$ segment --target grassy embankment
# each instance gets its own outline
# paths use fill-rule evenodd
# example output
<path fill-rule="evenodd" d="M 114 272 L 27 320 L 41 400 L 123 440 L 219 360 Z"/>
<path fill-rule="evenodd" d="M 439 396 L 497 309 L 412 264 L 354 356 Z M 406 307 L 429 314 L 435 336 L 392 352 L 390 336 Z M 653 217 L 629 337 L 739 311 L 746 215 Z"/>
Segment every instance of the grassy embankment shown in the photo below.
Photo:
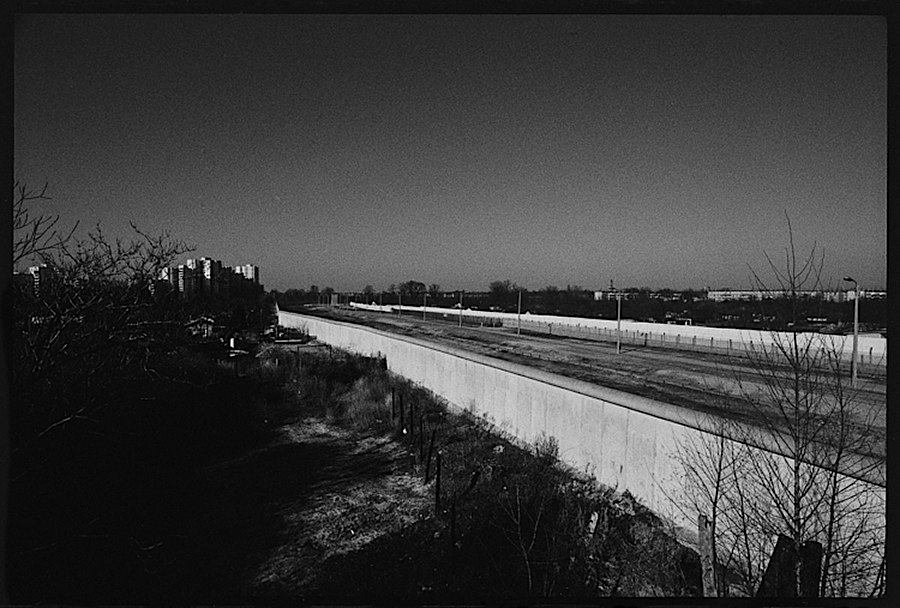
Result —
<path fill-rule="evenodd" d="M 697 556 L 675 544 L 658 518 L 630 498 L 573 477 L 558 466 L 553 441 L 540 441 L 532 454 L 491 433 L 479 420 L 451 412 L 428 393 L 388 373 L 378 361 L 325 350 L 300 354 L 273 349 L 263 354 L 248 374 L 238 377 L 200 355 L 183 352 L 157 366 L 155 377 L 132 382 L 129 401 L 120 403 L 99 428 L 74 429 L 46 453 L 13 459 L 7 556 L 9 597 L 15 603 L 232 603 L 307 598 L 401 598 L 437 601 L 452 597 L 485 600 L 516 597 L 575 597 L 695 594 L 700 581 Z"/>
<path fill-rule="evenodd" d="M 302 591 L 313 597 L 458 597 L 476 599 L 520 597 L 553 597 L 586 598 L 602 596 L 692 595 L 699 590 L 699 562 L 695 554 L 675 544 L 661 521 L 629 496 L 599 487 L 593 480 L 575 476 L 559 465 L 553 440 L 541 440 L 528 452 L 495 434 L 481 421 L 461 412 L 453 413 L 429 393 L 385 371 L 373 360 L 333 353 L 329 357 L 305 355 L 287 365 L 295 370 L 286 384 L 295 386 L 303 411 L 359 436 L 388 438 L 401 446 L 404 456 L 395 462 L 393 475 L 413 475 L 427 485 L 427 507 L 418 516 L 401 523 L 384 521 L 368 542 L 349 551 L 333 552 L 321 565 L 313 584 Z M 359 507 L 369 513 L 384 513 L 378 502 Z M 355 516 L 345 513 L 330 522 L 351 522 Z"/>

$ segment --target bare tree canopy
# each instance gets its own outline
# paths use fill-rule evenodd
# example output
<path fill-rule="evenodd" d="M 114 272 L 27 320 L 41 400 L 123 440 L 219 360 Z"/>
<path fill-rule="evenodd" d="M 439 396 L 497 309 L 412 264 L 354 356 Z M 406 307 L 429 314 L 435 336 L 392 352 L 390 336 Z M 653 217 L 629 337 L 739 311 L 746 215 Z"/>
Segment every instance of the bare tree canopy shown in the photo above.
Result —
<path fill-rule="evenodd" d="M 776 452 L 749 447 L 756 444 L 744 429 L 722 422 L 718 431 L 704 436 L 703 440 L 684 442 L 675 456 L 684 471 L 684 514 L 696 520 L 698 515 L 709 517 L 716 546 L 713 555 L 719 568 L 738 574 L 741 582 L 736 587 L 741 596 L 772 589 L 762 583 L 767 561 L 780 534 L 791 542 L 783 556 L 789 563 L 793 597 L 812 594 L 823 597 L 878 596 L 884 593 L 885 518 L 883 485 L 867 481 L 884 474 L 884 450 L 870 445 L 885 438 L 877 423 L 883 416 L 883 407 L 861 402 L 860 389 L 852 386 L 843 343 L 825 335 L 810 338 L 797 332 L 772 331 L 745 355 L 753 371 L 749 379 L 735 378 L 741 396 L 756 412 L 756 425 L 774 439 Z M 759 290 L 785 296 L 781 300 L 762 298 L 760 306 L 780 304 L 781 325 L 797 325 L 800 292 L 820 289 L 825 258 L 815 244 L 803 256 L 797 252 L 790 218 L 786 215 L 788 242 L 781 266 L 766 253 L 772 283 L 751 269 Z M 808 563 L 810 542 L 821 546 L 820 563 Z M 818 577 L 810 586 L 810 571 Z"/>

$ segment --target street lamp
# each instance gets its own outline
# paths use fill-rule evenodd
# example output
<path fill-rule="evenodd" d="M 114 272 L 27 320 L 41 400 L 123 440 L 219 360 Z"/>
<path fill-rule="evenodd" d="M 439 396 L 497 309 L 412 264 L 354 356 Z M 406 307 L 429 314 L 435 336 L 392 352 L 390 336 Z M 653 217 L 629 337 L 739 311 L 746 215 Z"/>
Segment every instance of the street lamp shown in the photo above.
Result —
<path fill-rule="evenodd" d="M 617 305 L 617 338 L 616 351 L 617 355 L 620 354 L 621 334 L 621 292 L 617 291 L 616 293 Z"/>
<path fill-rule="evenodd" d="M 851 369 L 851 386 L 855 389 L 857 384 L 858 364 L 858 333 L 859 325 L 858 320 L 860 291 L 857 281 L 851 277 L 848 276 L 843 278 L 843 281 L 852 282 L 854 285 L 855 296 L 854 301 L 854 326 L 852 364 Z"/>
<path fill-rule="evenodd" d="M 521 323 L 521 299 L 522 293 L 519 289 L 518 296 L 517 321 L 517 335 L 520 335 Z"/>

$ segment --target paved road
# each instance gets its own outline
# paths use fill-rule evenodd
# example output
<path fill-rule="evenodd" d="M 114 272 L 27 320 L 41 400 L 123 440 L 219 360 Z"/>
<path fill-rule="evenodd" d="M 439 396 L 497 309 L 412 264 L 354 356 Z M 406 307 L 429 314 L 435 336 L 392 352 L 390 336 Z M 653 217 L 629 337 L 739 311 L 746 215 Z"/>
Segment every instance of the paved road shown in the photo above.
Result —
<path fill-rule="evenodd" d="M 331 310 L 331 314 L 346 320 L 402 334 L 415 336 L 464 348 L 471 351 L 523 364 L 718 416 L 758 425 L 764 420 L 777 420 L 777 409 L 766 396 L 770 383 L 763 381 L 764 374 L 745 357 L 727 357 L 656 347 L 623 347 L 621 354 L 616 354 L 615 344 L 572 338 L 523 333 L 517 336 L 515 328 L 457 327 L 455 319 L 442 320 L 346 310 Z M 879 456 L 885 454 L 886 408 L 886 381 L 882 378 L 863 376 L 849 403 L 852 417 L 862 444 L 854 451 Z M 820 371 L 819 385 L 828 386 L 835 377 Z M 776 372 L 784 376 L 789 370 L 783 367 Z"/>

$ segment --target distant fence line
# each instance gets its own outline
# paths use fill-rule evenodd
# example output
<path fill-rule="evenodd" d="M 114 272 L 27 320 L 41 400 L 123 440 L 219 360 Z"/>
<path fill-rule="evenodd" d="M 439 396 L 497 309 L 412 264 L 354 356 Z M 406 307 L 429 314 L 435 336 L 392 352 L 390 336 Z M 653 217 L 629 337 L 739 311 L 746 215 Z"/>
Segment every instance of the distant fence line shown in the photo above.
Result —
<path fill-rule="evenodd" d="M 621 340 L 622 345 L 670 348 L 726 356 L 745 356 L 751 352 L 759 352 L 764 348 L 771 353 L 778 339 L 784 340 L 792 334 L 785 332 L 772 332 L 761 330 L 747 330 L 639 322 L 622 320 Z M 615 342 L 619 336 L 615 321 L 572 317 L 524 314 L 519 319 L 515 313 L 508 313 L 463 309 L 463 324 L 511 327 L 531 332 L 606 342 Z M 883 372 L 887 365 L 887 346 L 884 337 L 860 336 L 858 346 L 858 363 L 861 371 Z M 798 336 L 803 345 L 807 340 L 818 341 L 830 348 L 848 363 L 852 360 L 852 336 L 833 335 L 799 332 Z M 460 316 L 460 310 L 426 306 L 424 315 L 438 316 L 449 321 Z M 375 312 L 396 313 L 402 307 L 370 305 L 351 303 L 351 307 Z M 402 306 L 403 314 L 421 314 L 424 307 Z"/>

